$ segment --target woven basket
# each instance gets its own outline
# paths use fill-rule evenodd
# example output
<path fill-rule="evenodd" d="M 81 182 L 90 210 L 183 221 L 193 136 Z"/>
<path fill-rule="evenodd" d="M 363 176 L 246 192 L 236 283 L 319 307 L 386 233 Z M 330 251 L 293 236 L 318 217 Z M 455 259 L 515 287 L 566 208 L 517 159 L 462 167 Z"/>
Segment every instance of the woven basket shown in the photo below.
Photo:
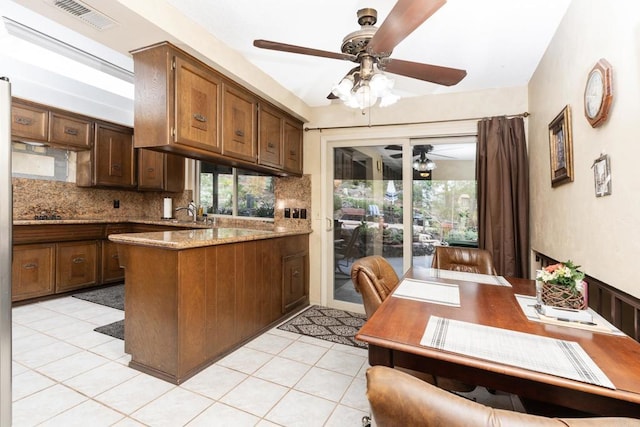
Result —
<path fill-rule="evenodd" d="M 576 309 L 586 309 L 585 297 L 579 292 L 573 292 L 565 286 L 558 285 L 544 282 L 542 288 L 542 301 L 544 305 Z"/>

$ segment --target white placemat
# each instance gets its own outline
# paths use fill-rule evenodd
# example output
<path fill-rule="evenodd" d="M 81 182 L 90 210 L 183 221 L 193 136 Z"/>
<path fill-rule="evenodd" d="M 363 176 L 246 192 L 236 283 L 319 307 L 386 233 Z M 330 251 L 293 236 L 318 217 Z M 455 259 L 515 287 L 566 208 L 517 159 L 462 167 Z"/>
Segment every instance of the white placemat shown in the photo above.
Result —
<path fill-rule="evenodd" d="M 460 295 L 458 285 L 445 283 L 424 281 L 412 279 L 403 279 L 390 296 L 395 297 L 415 300 L 438 304 L 460 307 Z"/>
<path fill-rule="evenodd" d="M 624 336 L 625 334 L 610 323 L 596 312 L 590 308 L 587 309 L 592 318 L 594 325 L 587 324 L 576 322 L 559 320 L 551 317 L 541 315 L 535 310 L 536 298 L 532 296 L 515 294 L 515 297 L 520 307 L 527 318 L 532 321 L 587 330 L 589 331 L 605 333 L 615 335 Z"/>
<path fill-rule="evenodd" d="M 614 389 L 616 388 L 601 370 L 581 347 L 578 343 L 471 323 L 431 316 L 420 344 L 426 346 L 496 362 L 571 379 Z"/>
<path fill-rule="evenodd" d="M 511 285 L 504 277 L 477 273 L 463 272 L 439 269 L 431 268 L 427 269 L 429 275 L 439 278 L 453 280 L 458 280 L 474 282 L 493 285 L 511 287 Z"/>

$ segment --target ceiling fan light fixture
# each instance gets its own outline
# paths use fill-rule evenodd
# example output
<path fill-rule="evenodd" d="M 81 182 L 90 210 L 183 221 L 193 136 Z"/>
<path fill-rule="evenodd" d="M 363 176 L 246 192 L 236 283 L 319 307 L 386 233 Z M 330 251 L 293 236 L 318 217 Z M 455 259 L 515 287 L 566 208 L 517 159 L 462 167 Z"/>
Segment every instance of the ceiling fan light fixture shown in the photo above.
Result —
<path fill-rule="evenodd" d="M 341 80 L 338 84 L 333 87 L 332 93 L 339 98 L 344 101 L 348 99 L 351 95 L 352 90 L 354 85 L 354 80 L 353 76 L 349 75 Z"/>

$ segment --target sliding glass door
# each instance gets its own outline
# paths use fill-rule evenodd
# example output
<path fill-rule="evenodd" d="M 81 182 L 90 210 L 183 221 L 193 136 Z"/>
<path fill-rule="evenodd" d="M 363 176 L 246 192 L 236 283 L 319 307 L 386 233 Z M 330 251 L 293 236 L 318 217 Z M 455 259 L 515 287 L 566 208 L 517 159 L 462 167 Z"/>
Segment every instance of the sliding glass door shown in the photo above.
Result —
<path fill-rule="evenodd" d="M 328 199 L 330 206 L 329 227 L 332 231 L 330 238 L 330 258 L 333 262 L 331 288 L 327 293 L 330 306 L 347 309 L 362 306 L 362 297 L 356 292 L 350 277 L 351 264 L 360 257 L 379 254 L 389 261 L 400 277 L 409 267 L 430 268 L 433 253 L 438 245 L 477 246 L 477 213 L 475 171 L 475 136 L 463 138 L 455 137 L 392 141 L 342 144 L 334 143 L 329 146 L 330 181 Z"/>
<path fill-rule="evenodd" d="M 333 236 L 332 250 L 334 263 L 333 280 L 333 300 L 337 302 L 361 304 L 363 298 L 356 292 L 350 277 L 351 264 L 358 258 L 371 255 L 381 255 L 389 261 L 399 275 L 403 275 L 405 250 L 404 241 L 405 230 L 404 221 L 405 201 L 402 170 L 402 145 L 382 143 L 378 145 L 339 147 L 333 147 L 332 153 L 333 157 L 332 206 Z"/>

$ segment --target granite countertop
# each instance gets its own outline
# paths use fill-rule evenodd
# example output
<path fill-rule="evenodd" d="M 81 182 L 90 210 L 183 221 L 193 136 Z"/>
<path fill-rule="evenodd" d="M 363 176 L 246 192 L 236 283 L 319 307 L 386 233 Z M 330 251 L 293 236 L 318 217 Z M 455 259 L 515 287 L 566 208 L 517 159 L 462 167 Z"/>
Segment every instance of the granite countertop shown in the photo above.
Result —
<path fill-rule="evenodd" d="M 271 231 L 240 228 L 209 228 L 205 229 L 199 229 L 155 232 L 139 233 L 113 234 L 109 236 L 109 240 L 118 243 L 146 246 L 150 246 L 168 249 L 177 250 L 248 241 L 267 239 L 279 237 L 309 234 L 311 230 L 295 230 L 291 229 L 277 228 Z"/>
<path fill-rule="evenodd" d="M 182 227 L 196 228 L 203 229 L 210 228 L 212 227 L 201 222 L 185 221 L 180 220 L 142 219 L 139 218 L 129 219 L 81 218 L 79 219 L 40 220 L 31 219 L 29 220 L 14 220 L 12 225 L 39 225 L 62 224 L 107 224 L 128 223 L 132 223 L 156 225 Z"/>

